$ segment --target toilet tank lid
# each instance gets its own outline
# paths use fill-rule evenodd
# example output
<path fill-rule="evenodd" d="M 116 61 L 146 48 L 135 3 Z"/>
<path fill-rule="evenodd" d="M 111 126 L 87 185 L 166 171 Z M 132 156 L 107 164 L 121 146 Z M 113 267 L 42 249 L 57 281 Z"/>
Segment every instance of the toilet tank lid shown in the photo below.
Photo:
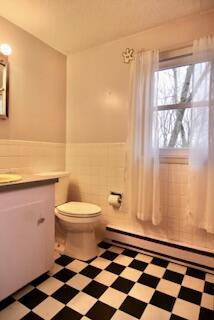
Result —
<path fill-rule="evenodd" d="M 64 213 L 71 214 L 84 215 L 97 214 L 101 212 L 101 208 L 98 206 L 94 204 L 82 202 L 68 202 L 57 207 L 58 211 Z"/>

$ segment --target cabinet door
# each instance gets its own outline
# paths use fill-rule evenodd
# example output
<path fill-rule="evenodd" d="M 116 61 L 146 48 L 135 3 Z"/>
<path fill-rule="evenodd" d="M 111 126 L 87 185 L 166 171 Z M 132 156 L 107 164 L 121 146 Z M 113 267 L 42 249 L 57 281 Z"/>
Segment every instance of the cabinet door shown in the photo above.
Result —
<path fill-rule="evenodd" d="M 46 203 L 42 201 L 37 201 L 26 204 L 12 207 L 8 209 L 1 210 L 0 215 L 0 300 L 12 293 L 48 270 L 53 260 L 54 234 L 54 212 L 52 212 L 52 208 L 47 207 Z"/>

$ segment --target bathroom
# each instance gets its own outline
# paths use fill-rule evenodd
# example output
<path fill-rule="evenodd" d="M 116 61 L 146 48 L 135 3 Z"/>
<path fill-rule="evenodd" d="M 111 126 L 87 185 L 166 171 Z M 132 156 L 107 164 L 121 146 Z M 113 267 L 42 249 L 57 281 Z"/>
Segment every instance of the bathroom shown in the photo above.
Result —
<path fill-rule="evenodd" d="M 213 294 L 214 272 L 214 231 L 210 220 L 209 230 L 191 225 L 187 211 L 190 201 L 189 181 L 190 171 L 188 148 L 160 149 L 159 173 L 161 217 L 145 219 L 137 215 L 137 211 L 128 209 L 128 182 L 130 156 L 129 152 L 132 100 L 134 89 L 131 82 L 138 56 L 143 52 L 159 50 L 160 72 L 183 65 L 177 59 L 184 59 L 186 65 L 190 65 L 193 42 L 214 35 L 214 2 L 210 0 L 149 0 L 112 0 L 108 1 L 94 0 L 89 3 L 85 1 L 1 0 L 0 5 L 0 44 L 9 44 L 12 50 L 10 55 L 1 54 L 8 64 L 7 77 L 7 100 L 5 112 L 0 107 L 0 174 L 11 173 L 24 177 L 33 175 L 33 184 L 39 185 L 37 194 L 28 194 L 33 188 L 20 190 L 10 189 L 20 182 L 0 184 L 0 202 L 13 208 L 15 201 L 20 202 L 16 192 L 22 192 L 27 203 L 32 196 L 34 208 L 44 198 L 43 191 L 47 191 L 48 203 L 51 207 L 51 223 L 54 224 L 54 190 L 58 185 L 57 179 L 61 179 L 59 172 L 67 172 L 66 178 L 69 182 L 66 201 L 95 204 L 100 210 L 99 223 L 94 227 L 98 251 L 93 259 L 79 259 L 65 253 L 65 231 L 55 216 L 55 240 L 50 229 L 50 241 L 55 242 L 55 263 L 49 268 L 7 295 L 0 301 L 0 320 L 39 319 L 144 320 L 212 319 L 214 302 Z M 14 254 L 7 255 L 16 267 L 13 257 L 19 255 L 19 246 L 14 244 L 14 238 L 7 236 L 7 228 L 3 233 L 1 225 L 8 222 L 5 216 L 0 222 L 0 273 L 6 272 L 6 283 L 13 276 L 3 255 L 15 247 Z M 133 185 L 134 198 L 137 192 Z M 29 244 L 33 238 L 29 233 Z M 37 254 L 32 245 L 31 252 Z M 0 214 L 6 210 L 3 205 Z"/>

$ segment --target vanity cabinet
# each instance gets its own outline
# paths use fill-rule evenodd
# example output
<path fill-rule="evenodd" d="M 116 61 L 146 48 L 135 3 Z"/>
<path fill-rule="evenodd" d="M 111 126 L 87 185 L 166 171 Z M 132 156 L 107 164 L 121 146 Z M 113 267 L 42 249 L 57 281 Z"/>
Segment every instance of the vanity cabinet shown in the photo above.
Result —
<path fill-rule="evenodd" d="M 0 211 L 0 301 L 5 298 L 50 269 L 54 262 L 54 182 L 50 184 L 32 187 L 21 188 L 18 190 L 9 190 L 0 192 L 0 202 L 1 206 Z"/>

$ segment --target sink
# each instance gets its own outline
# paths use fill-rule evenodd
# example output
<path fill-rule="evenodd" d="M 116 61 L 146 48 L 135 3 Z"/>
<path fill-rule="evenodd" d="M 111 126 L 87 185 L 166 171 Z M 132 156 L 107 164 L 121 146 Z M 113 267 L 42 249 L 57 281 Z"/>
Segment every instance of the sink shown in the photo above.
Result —
<path fill-rule="evenodd" d="M 21 175 L 13 174 L 6 173 L 4 174 L 0 174 L 0 184 L 13 182 L 18 181 L 22 179 L 22 176 Z"/>

